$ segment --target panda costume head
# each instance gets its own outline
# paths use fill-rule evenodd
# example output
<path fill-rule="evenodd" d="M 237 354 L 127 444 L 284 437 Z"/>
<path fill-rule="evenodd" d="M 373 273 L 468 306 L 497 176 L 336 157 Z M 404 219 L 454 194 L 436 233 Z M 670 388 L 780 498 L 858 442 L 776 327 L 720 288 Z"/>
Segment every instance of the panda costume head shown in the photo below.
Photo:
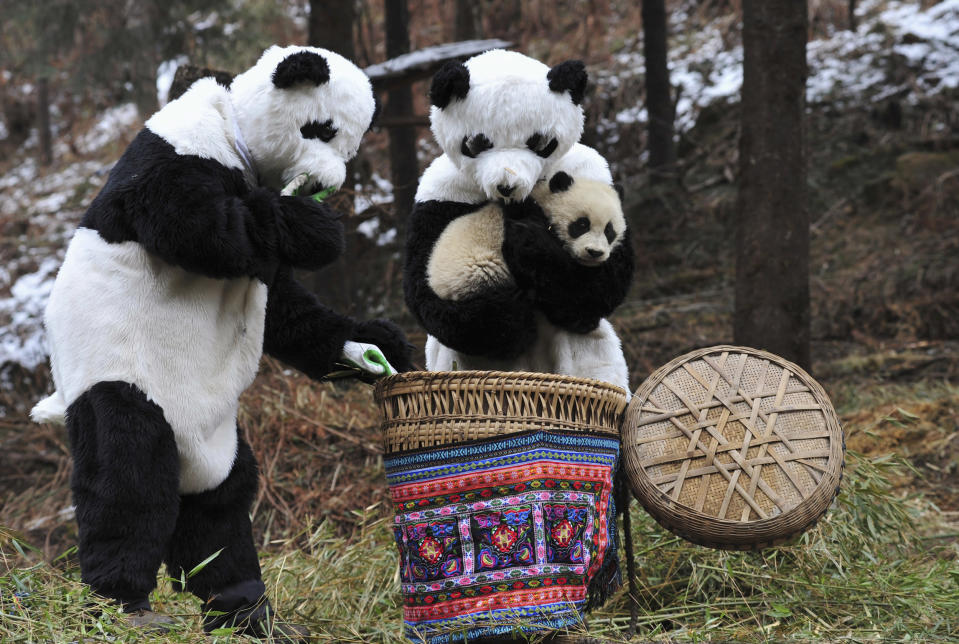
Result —
<path fill-rule="evenodd" d="M 324 49 L 298 46 L 283 47 L 273 46 L 265 51 L 256 64 L 233 80 L 230 90 L 238 131 L 248 150 L 262 185 L 280 189 L 304 173 L 309 175 L 311 183 L 304 194 L 312 194 L 326 188 L 339 188 L 345 180 L 345 165 L 356 153 L 362 137 L 374 119 L 376 107 L 371 85 L 367 76 L 350 61 L 335 53 Z"/>
<path fill-rule="evenodd" d="M 614 249 L 625 240 L 626 223 L 621 204 L 619 189 L 606 183 L 584 178 L 573 179 L 569 174 L 559 171 L 547 181 L 540 181 L 532 192 L 532 198 L 544 211 L 553 232 L 563 243 L 565 248 L 576 261 L 585 266 L 597 266 L 608 260 Z"/>
<path fill-rule="evenodd" d="M 566 154 L 579 139 L 583 130 L 584 114 L 581 105 L 587 82 L 587 75 L 582 61 L 565 61 L 552 68 L 519 53 L 502 50 L 491 50 L 463 62 L 449 62 L 434 76 L 430 91 L 432 132 L 440 146 L 459 171 L 467 175 L 489 199 L 524 200 L 540 177 L 548 175 L 555 163 Z"/>

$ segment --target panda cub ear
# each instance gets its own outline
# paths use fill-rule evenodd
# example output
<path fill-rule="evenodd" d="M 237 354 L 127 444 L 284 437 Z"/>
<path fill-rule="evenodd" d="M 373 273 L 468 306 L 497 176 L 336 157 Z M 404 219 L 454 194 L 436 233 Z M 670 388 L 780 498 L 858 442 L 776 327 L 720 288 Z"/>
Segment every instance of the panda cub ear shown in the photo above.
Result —
<path fill-rule="evenodd" d="M 552 193 L 563 192 L 569 189 L 573 183 L 573 178 L 565 172 L 561 171 L 551 177 L 549 184 L 549 188 Z"/>
<path fill-rule="evenodd" d="M 458 61 L 448 61 L 433 77 L 429 93 L 431 104 L 441 109 L 445 108 L 453 98 L 464 99 L 469 91 L 470 76 L 468 68 L 462 63 Z"/>
<path fill-rule="evenodd" d="M 614 182 L 613 187 L 617 194 L 621 202 L 624 198 L 624 190 L 623 186 L 619 183 Z"/>
<path fill-rule="evenodd" d="M 321 85 L 329 81 L 330 75 L 328 64 L 324 57 L 316 53 L 307 51 L 301 51 L 288 56 L 279 63 L 273 73 L 272 78 L 273 84 L 280 89 L 285 89 L 302 82 L 309 82 L 317 86 Z"/>
<path fill-rule="evenodd" d="M 550 90 L 557 92 L 569 91 L 573 104 L 578 105 L 582 102 L 585 92 L 588 79 L 588 75 L 583 62 L 579 60 L 569 60 L 558 64 L 549 70 L 547 77 Z"/>

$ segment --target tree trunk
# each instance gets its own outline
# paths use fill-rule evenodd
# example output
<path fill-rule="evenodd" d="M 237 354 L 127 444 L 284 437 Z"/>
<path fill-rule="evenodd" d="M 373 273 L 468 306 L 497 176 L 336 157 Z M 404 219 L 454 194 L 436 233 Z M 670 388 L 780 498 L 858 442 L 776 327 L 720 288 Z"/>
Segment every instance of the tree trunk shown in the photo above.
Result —
<path fill-rule="evenodd" d="M 405 239 L 406 221 L 412 208 L 418 181 L 419 171 L 416 150 L 416 129 L 411 126 L 389 128 L 391 177 L 393 188 L 393 210 L 398 237 L 401 242 Z M 388 60 L 410 51 L 409 29 L 409 14 L 407 0 L 385 0 L 386 26 L 386 53 Z M 389 91 L 384 111 L 384 118 L 408 117 L 413 114 L 412 87 L 406 86 Z"/>
<path fill-rule="evenodd" d="M 848 27 L 850 31 L 857 31 L 857 21 L 855 13 L 856 9 L 856 0 L 848 0 Z"/>
<path fill-rule="evenodd" d="M 809 220 L 806 208 L 806 174 L 804 142 L 804 109 L 806 66 L 807 8 L 805 0 L 743 0 L 744 76 L 742 90 L 740 155 L 741 176 L 737 207 L 738 211 L 734 331 L 735 343 L 767 350 L 793 361 L 806 369 L 810 367 Z"/>
<path fill-rule="evenodd" d="M 331 3 L 318 0 L 310 0 L 309 4 L 310 8 L 308 24 L 308 45 L 316 47 L 321 47 L 337 53 L 352 61 L 355 56 L 353 35 L 355 16 L 354 2 L 350 0 L 346 2 Z"/>
<path fill-rule="evenodd" d="M 357 302 L 354 297 L 354 271 L 350 258 L 349 240 L 355 230 L 355 220 L 349 216 L 354 212 L 354 179 L 355 169 L 353 160 L 346 164 L 346 178 L 341 189 L 327 199 L 330 206 L 346 216 L 344 220 L 348 246 L 344 254 L 333 263 L 312 275 L 313 290 L 319 298 L 335 309 L 353 315 L 362 314 L 357 308 Z M 309 0 L 308 45 L 330 50 L 352 61 L 355 57 L 353 33 L 355 18 L 354 1 L 334 3 Z"/>
<path fill-rule="evenodd" d="M 648 120 L 648 141 L 650 177 L 653 182 L 675 178 L 675 148 L 673 140 L 674 124 L 674 111 L 667 60 L 667 24 L 664 0 L 642 0 L 642 14 L 646 76 L 646 89 Z"/>
<path fill-rule="evenodd" d="M 53 159 L 51 126 L 50 119 L 49 82 L 47 77 L 43 76 L 38 79 L 37 90 L 37 111 L 38 117 L 37 122 L 39 141 L 40 160 L 42 165 L 50 165 Z"/>
<path fill-rule="evenodd" d="M 454 32 L 454 41 L 460 41 L 477 39 L 481 37 L 481 20 L 480 16 L 481 4 L 473 0 L 456 0 L 455 7 Z"/>

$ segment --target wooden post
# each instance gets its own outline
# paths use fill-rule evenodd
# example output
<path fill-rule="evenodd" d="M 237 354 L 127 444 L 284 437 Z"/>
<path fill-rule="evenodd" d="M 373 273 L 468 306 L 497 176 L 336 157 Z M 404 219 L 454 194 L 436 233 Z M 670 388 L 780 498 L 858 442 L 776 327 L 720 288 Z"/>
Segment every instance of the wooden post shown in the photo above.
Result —
<path fill-rule="evenodd" d="M 390 147 L 391 177 L 393 185 L 393 210 L 399 240 L 405 239 L 406 221 L 412 207 L 419 177 L 419 169 L 416 151 L 416 127 L 391 127 L 389 131 Z M 386 0 L 386 58 L 394 58 L 410 51 L 409 28 L 409 14 L 407 0 Z M 407 84 L 401 87 L 396 87 L 389 90 L 383 116 L 390 119 L 401 119 L 413 115 L 412 88 Z"/>

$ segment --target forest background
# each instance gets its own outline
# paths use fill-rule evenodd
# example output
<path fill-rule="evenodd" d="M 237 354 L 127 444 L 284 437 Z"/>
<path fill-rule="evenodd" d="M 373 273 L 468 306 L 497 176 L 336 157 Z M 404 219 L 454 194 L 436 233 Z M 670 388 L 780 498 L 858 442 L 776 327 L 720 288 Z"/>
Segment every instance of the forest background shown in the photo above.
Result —
<path fill-rule="evenodd" d="M 76 537 L 68 485 L 70 462 L 63 428 L 32 425 L 25 413 L 51 386 L 40 320 L 50 286 L 76 224 L 127 143 L 164 100 L 176 67 L 191 64 L 235 73 L 248 67 L 269 43 L 315 43 L 347 53 L 364 68 L 421 48 L 476 38 L 499 38 L 549 64 L 580 57 L 591 75 L 584 142 L 599 149 L 626 190 L 624 203 L 638 257 L 636 284 L 612 320 L 623 340 L 635 389 L 654 369 L 689 349 L 736 341 L 737 258 L 744 215 L 741 154 L 744 9 L 739 0 L 669 0 L 665 2 L 364 0 L 342 3 L 285 1 L 1 0 L 0 40 L 0 639 L 72 641 L 94 633 L 134 641 L 111 610 L 92 618 L 74 560 Z M 807 367 L 827 389 L 841 417 L 850 451 L 842 493 L 824 520 L 795 543 L 757 553 L 724 553 L 693 546 L 663 531 L 635 503 L 632 512 L 640 592 L 635 618 L 624 590 L 589 620 L 590 634 L 619 642 L 636 630 L 646 640 L 886 639 L 955 640 L 959 630 L 959 0 L 809 0 L 804 17 L 806 76 L 785 79 L 804 86 L 799 138 L 801 167 L 792 173 L 810 242 L 799 278 L 809 286 Z M 367 384 L 319 384 L 266 358 L 256 381 L 243 398 L 240 420 L 261 464 L 261 488 L 252 516 L 271 593 L 324 641 L 393 641 L 401 636 L 400 610 L 377 412 Z M 336 308 L 363 317 L 383 315 L 397 320 L 421 349 L 425 336 L 401 301 L 402 230 L 415 178 L 439 152 L 425 125 L 428 77 L 380 95 L 393 123 L 368 133 L 337 206 L 349 212 L 347 258 L 309 278 L 319 295 Z M 153 604 L 182 617 L 170 641 L 202 641 L 196 602 L 161 581 Z M 664 44 L 669 79 L 656 95 L 647 67 L 652 39 Z M 649 126 L 664 113 L 671 118 L 665 162 Z"/>

